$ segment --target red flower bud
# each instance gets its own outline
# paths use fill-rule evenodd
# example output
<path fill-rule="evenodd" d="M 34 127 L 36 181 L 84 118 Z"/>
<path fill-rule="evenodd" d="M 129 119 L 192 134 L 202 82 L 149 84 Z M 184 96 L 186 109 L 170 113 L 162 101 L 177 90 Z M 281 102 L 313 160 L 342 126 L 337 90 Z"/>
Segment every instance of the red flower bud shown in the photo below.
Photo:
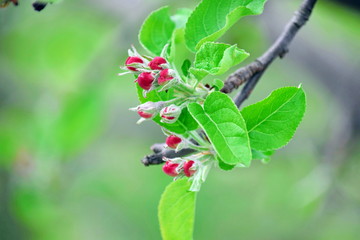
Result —
<path fill-rule="evenodd" d="M 165 69 L 161 71 L 158 79 L 158 83 L 159 85 L 163 85 L 167 82 L 175 78 L 170 74 L 172 73 L 169 73 L 169 69 Z"/>
<path fill-rule="evenodd" d="M 161 117 L 168 120 L 174 120 L 175 118 L 176 117 L 162 115 Z"/>
<path fill-rule="evenodd" d="M 140 123 L 145 119 L 149 119 L 153 117 L 154 117 L 154 115 L 159 113 L 160 109 L 162 109 L 165 104 L 163 101 L 155 102 L 148 101 L 134 108 L 130 108 L 129 110 L 134 111 L 138 113 L 142 119 L 141 119 L 137 122 Z"/>
<path fill-rule="evenodd" d="M 176 169 L 179 165 L 180 164 L 173 163 L 169 161 L 167 161 L 163 166 L 162 168 L 164 173 L 170 176 L 174 177 L 178 175 L 179 174 L 176 170 Z"/>
<path fill-rule="evenodd" d="M 148 119 L 148 118 L 152 118 L 153 114 L 144 112 L 142 111 L 138 111 L 138 113 L 140 117 Z"/>
<path fill-rule="evenodd" d="M 142 72 L 138 77 L 136 81 L 137 81 L 140 87 L 146 90 L 148 90 L 150 89 L 152 84 L 154 80 L 154 76 L 149 72 Z"/>
<path fill-rule="evenodd" d="M 161 70 L 164 68 L 159 65 L 163 64 L 166 64 L 167 62 L 164 58 L 160 57 L 154 57 L 153 60 L 147 65 L 153 70 Z"/>
<path fill-rule="evenodd" d="M 183 168 L 184 174 L 188 177 L 190 177 L 197 171 L 190 168 L 194 165 L 194 161 L 190 160 L 191 161 L 187 161 L 184 165 Z"/>
<path fill-rule="evenodd" d="M 167 146 L 171 148 L 176 149 L 179 143 L 181 143 L 182 139 L 174 135 L 171 135 L 167 137 L 166 142 Z"/>
<path fill-rule="evenodd" d="M 143 60 L 139 57 L 128 57 L 125 63 L 126 67 L 127 66 L 127 70 L 128 69 L 131 71 L 136 71 L 138 70 L 134 67 L 128 66 L 127 65 L 129 65 L 133 63 L 143 63 Z"/>

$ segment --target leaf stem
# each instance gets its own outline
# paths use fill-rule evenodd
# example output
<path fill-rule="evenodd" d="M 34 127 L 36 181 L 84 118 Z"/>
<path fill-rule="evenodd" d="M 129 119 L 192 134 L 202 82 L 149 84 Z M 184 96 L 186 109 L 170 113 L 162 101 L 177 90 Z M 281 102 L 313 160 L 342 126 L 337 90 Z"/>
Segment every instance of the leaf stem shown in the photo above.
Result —
<path fill-rule="evenodd" d="M 208 142 L 204 141 L 204 139 L 195 131 L 190 131 L 189 133 L 189 137 L 190 135 L 199 145 L 204 146 L 208 146 L 209 144 Z M 207 148 L 208 150 L 208 147 Z"/>

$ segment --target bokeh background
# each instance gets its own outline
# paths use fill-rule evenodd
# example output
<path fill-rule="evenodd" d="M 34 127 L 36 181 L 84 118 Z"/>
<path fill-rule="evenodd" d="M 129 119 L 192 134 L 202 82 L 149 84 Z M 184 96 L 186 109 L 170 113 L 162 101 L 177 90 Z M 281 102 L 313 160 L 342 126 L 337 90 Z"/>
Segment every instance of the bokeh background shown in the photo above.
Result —
<path fill-rule="evenodd" d="M 65 1 L 48 6 L 41 12 L 34 12 L 29 1 L 23 0 L 18 7 L 11 6 L 0 10 L 0 240 L 40 239 L 48 240 L 147 239 L 161 239 L 157 218 L 157 205 L 161 194 L 171 178 L 162 173 L 160 166 L 144 167 L 140 162 L 143 156 L 150 153 L 149 147 L 154 143 L 165 141 L 160 128 L 150 121 L 136 126 L 137 115 L 127 109 L 138 104 L 132 76 L 118 77 L 119 67 L 125 62 L 127 50 L 132 43 L 138 46 L 137 34 L 142 22 L 150 12 L 164 5 L 170 5 L 173 10 L 180 7 L 194 8 L 198 1 L 153 0 Z M 254 161 L 250 168 L 225 172 L 218 169 L 212 170 L 197 199 L 194 239 L 343 239 L 360 239 L 360 146 L 358 137 L 360 130 L 360 27 L 359 1 L 319 1 L 308 24 L 299 33 L 285 59 L 276 61 L 268 70 L 246 104 L 252 103 L 265 97 L 276 87 L 302 84 L 307 94 L 308 105 L 306 115 L 293 140 L 287 147 L 277 152 L 269 164 Z M 235 44 L 251 53 L 250 61 L 256 58 L 268 47 L 297 8 L 301 1 L 269 0 L 262 16 L 241 19 L 220 41 Z"/>

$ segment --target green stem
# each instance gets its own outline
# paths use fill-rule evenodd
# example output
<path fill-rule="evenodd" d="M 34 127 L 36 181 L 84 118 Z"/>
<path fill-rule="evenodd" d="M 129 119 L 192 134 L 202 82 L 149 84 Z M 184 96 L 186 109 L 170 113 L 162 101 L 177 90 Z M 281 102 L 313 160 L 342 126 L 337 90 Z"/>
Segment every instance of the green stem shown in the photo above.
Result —
<path fill-rule="evenodd" d="M 190 148 L 200 151 L 207 151 L 210 149 L 207 147 L 198 146 L 192 143 L 190 143 L 189 145 L 189 149 Z"/>
<path fill-rule="evenodd" d="M 180 84 L 175 85 L 174 88 L 180 92 L 183 93 L 185 93 L 190 96 L 193 95 L 194 95 L 194 90 L 185 84 L 181 82 L 178 83 Z"/>
<path fill-rule="evenodd" d="M 204 138 L 203 140 L 200 135 L 195 131 L 190 131 L 189 134 L 192 138 L 202 146 L 204 146 L 208 149 L 209 148 L 205 146 L 208 146 L 209 145 L 205 140 L 204 142 Z"/>

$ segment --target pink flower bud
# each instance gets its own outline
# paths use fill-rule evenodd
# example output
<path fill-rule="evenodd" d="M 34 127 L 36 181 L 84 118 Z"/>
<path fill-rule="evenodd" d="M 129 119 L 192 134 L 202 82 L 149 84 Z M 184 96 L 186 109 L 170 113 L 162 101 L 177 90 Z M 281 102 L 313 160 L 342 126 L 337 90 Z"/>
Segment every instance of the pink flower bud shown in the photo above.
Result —
<path fill-rule="evenodd" d="M 167 123 L 173 123 L 177 120 L 181 113 L 181 108 L 173 104 L 169 106 L 162 109 L 160 113 L 161 119 L 162 117 L 161 121 Z"/>
<path fill-rule="evenodd" d="M 154 57 L 153 60 L 147 65 L 153 70 L 161 70 L 164 68 L 160 65 L 165 64 L 168 62 L 163 58 L 161 57 Z"/>
<path fill-rule="evenodd" d="M 172 72 L 170 71 L 173 71 L 169 69 L 165 69 L 161 71 L 159 75 L 158 82 L 159 85 L 163 85 L 167 83 L 169 81 L 175 78 L 174 77 L 173 75 L 172 77 Z"/>
<path fill-rule="evenodd" d="M 143 63 L 143 61 L 140 57 L 136 57 L 134 56 L 132 57 L 128 57 L 125 63 L 126 67 L 127 66 L 127 70 L 128 69 L 131 71 L 136 71 L 138 70 L 134 67 L 128 66 L 127 65 L 129 65 L 133 63 L 141 63 L 139 64 Z"/>
<path fill-rule="evenodd" d="M 180 142 L 181 144 L 182 139 L 174 135 L 171 135 L 167 137 L 166 142 L 167 146 L 173 149 L 176 149 L 179 144 Z"/>
<path fill-rule="evenodd" d="M 176 169 L 179 165 L 180 164 L 169 162 L 171 161 L 167 161 L 163 166 L 162 168 L 164 173 L 170 176 L 174 177 L 178 175 L 179 174 L 176 170 Z"/>
<path fill-rule="evenodd" d="M 138 82 L 139 86 L 145 90 L 149 90 L 151 87 L 154 80 L 154 77 L 152 73 L 148 72 L 142 72 L 138 77 L 136 81 Z"/>
<path fill-rule="evenodd" d="M 130 108 L 129 110 L 134 111 L 136 111 L 140 116 L 141 117 L 146 119 L 151 118 L 160 111 L 161 107 L 162 109 L 164 105 L 164 101 L 154 102 L 149 101 L 134 108 Z"/>
<path fill-rule="evenodd" d="M 184 174 L 188 177 L 190 177 L 197 171 L 191 167 L 193 166 L 195 162 L 191 160 L 189 161 L 188 161 L 184 164 L 183 168 Z"/>
<path fill-rule="evenodd" d="M 140 117 L 148 119 L 148 118 L 152 118 L 153 116 L 153 114 L 151 113 L 147 113 L 142 111 L 138 111 L 138 113 Z"/>

